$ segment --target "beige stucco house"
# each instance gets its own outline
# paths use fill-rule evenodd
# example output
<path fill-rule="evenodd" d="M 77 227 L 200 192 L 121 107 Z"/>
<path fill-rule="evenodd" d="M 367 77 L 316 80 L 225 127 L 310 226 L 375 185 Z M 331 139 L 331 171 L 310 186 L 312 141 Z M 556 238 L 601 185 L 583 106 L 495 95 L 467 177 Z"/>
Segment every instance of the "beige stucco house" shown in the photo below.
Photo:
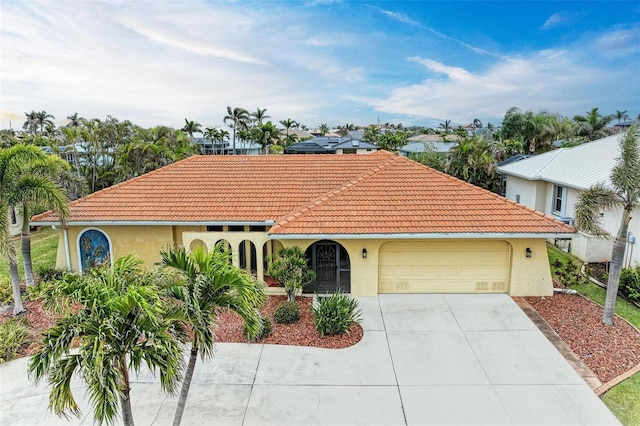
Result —
<path fill-rule="evenodd" d="M 426 292 L 505 293 L 513 295 L 551 295 L 552 285 L 544 239 L 572 235 L 575 229 L 550 217 L 400 156 L 380 151 L 366 155 L 195 156 L 98 192 L 70 203 L 70 214 L 66 227 L 62 229 L 58 253 L 58 266 L 78 271 L 132 253 L 148 263 L 159 262 L 161 250 L 172 244 L 212 250 L 219 241 L 231 250 L 233 263 L 251 271 L 260 279 L 264 278 L 269 256 L 281 247 L 296 245 L 306 251 L 309 261 L 317 276 L 308 291 L 329 292 L 337 288 L 359 296 L 375 295 L 379 293 L 422 293 Z M 59 226 L 59 220 L 54 213 L 49 212 L 33 218 L 34 224 Z"/>
<path fill-rule="evenodd" d="M 598 183 L 610 184 L 610 174 L 620 155 L 619 149 L 620 139 L 625 133 L 607 137 L 571 148 L 561 148 L 498 167 L 498 172 L 504 175 L 503 183 L 506 183 L 505 197 L 557 218 L 569 224 L 573 224 L 574 208 L 580 193 Z M 610 260 L 613 246 L 613 238 L 598 238 L 579 231 L 571 240 L 569 251 L 575 256 L 586 262 L 602 262 Z M 640 211 L 635 211 L 629 226 L 629 234 L 624 266 L 632 265 L 640 261 L 640 249 L 634 249 L 635 239 L 640 237 Z M 611 235 L 615 235 L 619 229 L 623 210 L 618 208 L 601 212 L 602 227 Z"/>

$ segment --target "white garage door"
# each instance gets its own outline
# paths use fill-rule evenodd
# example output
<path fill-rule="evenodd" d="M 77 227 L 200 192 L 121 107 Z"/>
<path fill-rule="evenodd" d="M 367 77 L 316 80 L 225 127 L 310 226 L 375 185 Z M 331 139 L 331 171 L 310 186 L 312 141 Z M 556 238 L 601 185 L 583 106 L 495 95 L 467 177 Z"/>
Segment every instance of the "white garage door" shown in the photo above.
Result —
<path fill-rule="evenodd" d="M 462 241 L 396 242 L 389 242 L 382 245 L 379 254 L 379 293 L 508 293 L 509 263 L 510 255 L 508 243 L 501 241 Z"/>

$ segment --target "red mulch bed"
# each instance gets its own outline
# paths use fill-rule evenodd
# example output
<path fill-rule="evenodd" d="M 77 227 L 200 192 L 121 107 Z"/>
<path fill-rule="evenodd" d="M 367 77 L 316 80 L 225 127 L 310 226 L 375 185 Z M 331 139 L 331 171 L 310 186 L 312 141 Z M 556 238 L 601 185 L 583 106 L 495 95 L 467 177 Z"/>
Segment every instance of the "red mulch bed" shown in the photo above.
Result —
<path fill-rule="evenodd" d="M 257 342 L 261 343 L 316 347 L 337 349 L 351 346 L 360 341 L 363 335 L 363 328 L 358 324 L 354 324 L 347 334 L 341 335 L 320 337 L 313 325 L 313 316 L 310 310 L 312 297 L 297 297 L 296 301 L 300 307 L 301 317 L 297 323 L 291 324 L 276 324 L 273 319 L 273 313 L 277 305 L 286 300 L 286 296 L 269 296 L 266 305 L 259 311 L 264 315 L 269 315 L 273 325 L 273 330 L 270 336 Z M 32 355 L 41 339 L 40 332 L 53 325 L 58 317 L 44 310 L 41 300 L 23 301 L 26 312 L 19 316 L 25 318 L 31 331 L 27 344 L 20 352 L 19 357 Z M 217 327 L 215 333 L 217 342 L 246 342 L 243 331 L 241 318 L 237 314 L 230 312 L 225 312 L 218 316 Z M 0 324 L 13 317 L 12 306 L 0 313 Z"/>
<path fill-rule="evenodd" d="M 640 364 L 640 333 L 623 319 L 616 317 L 613 326 L 606 326 L 601 321 L 603 310 L 601 306 L 583 297 L 577 295 L 555 294 L 544 299 L 537 297 L 527 297 L 526 299 L 550 326 L 571 349 L 597 376 L 601 382 L 605 383 Z"/>
<path fill-rule="evenodd" d="M 311 312 L 312 297 L 298 296 L 295 300 L 300 307 L 301 319 L 295 324 L 283 324 L 275 323 L 273 319 L 273 312 L 279 303 L 286 301 L 286 296 L 269 296 L 267 303 L 260 311 L 263 316 L 267 316 L 272 320 L 273 330 L 270 336 L 259 341 L 259 343 L 276 344 L 299 346 L 307 346 L 337 349 L 351 346 L 360 341 L 363 335 L 363 328 L 358 324 L 354 324 L 347 334 L 341 335 L 320 337 L 313 325 L 313 316 Z M 246 342 L 242 330 L 242 322 L 238 314 L 227 312 L 218 316 L 217 328 L 215 332 L 217 342 Z"/>

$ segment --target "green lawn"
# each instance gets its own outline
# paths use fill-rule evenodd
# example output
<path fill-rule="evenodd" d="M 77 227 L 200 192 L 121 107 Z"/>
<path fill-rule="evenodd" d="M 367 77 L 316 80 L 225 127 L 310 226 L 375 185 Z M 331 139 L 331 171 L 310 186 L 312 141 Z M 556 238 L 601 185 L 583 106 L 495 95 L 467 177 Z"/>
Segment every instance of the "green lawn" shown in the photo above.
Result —
<path fill-rule="evenodd" d="M 51 228 L 44 228 L 43 230 L 31 233 L 31 238 L 32 258 L 34 273 L 42 268 L 51 268 L 55 267 L 58 242 L 58 231 Z M 18 266 L 21 278 L 24 279 L 24 272 L 22 264 L 22 257 L 20 249 L 20 240 L 19 238 L 14 241 L 18 255 Z M 8 262 L 6 258 L 0 258 L 0 277 L 5 277 L 8 279 L 9 275 Z"/>
<path fill-rule="evenodd" d="M 640 372 L 630 378 L 611 389 L 604 395 L 602 399 L 609 408 L 624 425 L 640 425 Z M 627 320 L 636 327 L 640 329 L 640 309 L 635 305 L 618 296 L 615 310 L 616 314 Z M 606 296 L 606 290 L 594 284 L 591 283 L 586 285 L 576 285 L 572 287 L 582 295 L 603 306 Z M 571 261 L 581 266 L 581 261 L 573 257 L 551 245 L 547 245 L 550 264 L 559 258 L 564 262 Z"/>

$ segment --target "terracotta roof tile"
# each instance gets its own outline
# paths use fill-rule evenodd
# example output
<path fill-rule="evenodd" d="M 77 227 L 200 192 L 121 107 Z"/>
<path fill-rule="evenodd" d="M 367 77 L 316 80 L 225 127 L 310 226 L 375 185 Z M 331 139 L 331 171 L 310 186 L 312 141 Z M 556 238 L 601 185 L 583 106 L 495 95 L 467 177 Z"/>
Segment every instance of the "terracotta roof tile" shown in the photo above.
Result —
<path fill-rule="evenodd" d="M 572 228 L 523 206 L 402 157 L 381 151 L 367 155 L 209 156 L 195 156 L 103 190 L 71 203 L 69 222 L 183 222 L 252 222 L 275 221 L 271 234 L 379 234 L 414 233 L 571 233 Z M 54 223 L 59 220 L 55 214 L 48 212 L 33 218 L 33 222 Z"/>

